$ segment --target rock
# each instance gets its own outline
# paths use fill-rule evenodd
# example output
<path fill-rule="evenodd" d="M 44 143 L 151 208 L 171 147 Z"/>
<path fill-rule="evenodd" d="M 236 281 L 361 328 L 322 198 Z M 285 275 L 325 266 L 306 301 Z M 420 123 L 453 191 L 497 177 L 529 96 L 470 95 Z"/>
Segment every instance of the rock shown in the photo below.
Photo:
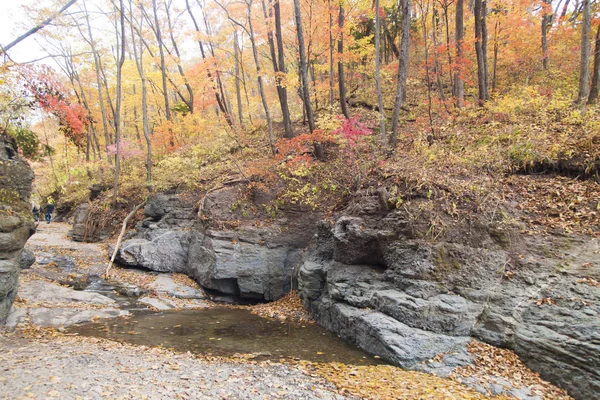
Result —
<path fill-rule="evenodd" d="M 143 238 L 130 239 L 123 242 L 117 254 L 115 261 L 121 265 L 135 267 L 141 267 L 160 272 L 186 272 L 186 269 L 190 239 L 190 232 L 186 231 L 175 231 L 163 229 L 149 231 Z"/>
<path fill-rule="evenodd" d="M 80 291 L 65 287 L 52 283 L 40 280 L 22 282 L 20 289 L 19 296 L 28 303 L 44 303 L 55 304 L 84 303 L 98 305 L 116 305 L 115 301 L 105 296 L 92 292 Z"/>
<path fill-rule="evenodd" d="M 20 269 L 27 269 L 31 267 L 36 261 L 36 257 L 32 251 L 27 249 L 23 249 L 19 263 Z"/>
<path fill-rule="evenodd" d="M 600 242 L 596 239 L 553 238 L 540 241 L 533 237 L 518 237 L 513 243 L 514 249 L 498 238 L 498 231 L 472 220 L 467 227 L 452 221 L 449 230 L 436 241 L 419 239 L 414 230 L 425 232 L 426 220 L 410 226 L 408 210 L 382 211 L 374 195 L 364 205 L 354 202 L 334 224 L 319 223 L 316 246 L 307 257 L 298 274 L 301 296 L 316 322 L 366 350 L 397 365 L 448 376 L 455 367 L 473 362 L 463 345 L 474 338 L 496 346 L 506 347 L 516 352 L 527 366 L 579 399 L 594 398 L 600 390 L 600 289 L 589 282 L 600 281 Z M 471 386 L 495 393 L 508 392 L 522 399 L 534 399 L 529 389 L 520 391 L 497 381 L 493 387 L 484 382 L 472 382 Z M 435 352 L 452 352 L 431 360 Z M 504 276 L 505 268 L 510 268 L 513 277 Z M 569 249 L 558 256 L 558 249 Z"/>
<path fill-rule="evenodd" d="M 7 328 L 13 329 L 20 323 L 28 322 L 40 327 L 64 327 L 75 324 L 92 321 L 97 319 L 112 318 L 129 315 L 128 311 L 111 308 L 86 310 L 84 309 L 62 308 L 19 308 L 10 314 L 6 323 Z"/>
<path fill-rule="evenodd" d="M 27 163 L 19 157 L 15 140 L 11 137 L 0 132 L 0 325 L 4 324 L 17 294 L 18 278 L 21 265 L 22 250 L 27 240 L 35 231 L 29 200 L 31 192 L 31 185 L 34 177 L 31 169 Z"/>
<path fill-rule="evenodd" d="M 131 232 L 117 253 L 116 262 L 124 266 L 144 268 L 160 272 L 178 272 L 187 274 L 204 288 L 218 293 L 252 299 L 277 300 L 291 290 L 297 273 L 305 258 L 305 250 L 314 235 L 315 214 L 294 209 L 282 210 L 271 228 L 258 228 L 249 223 L 234 230 L 207 230 L 195 218 L 195 201 L 178 194 L 158 194 L 150 198 L 144 211 L 146 219 L 136 225 L 135 232 Z M 239 203 L 242 192 L 239 187 L 228 187 L 211 193 L 206 197 L 204 214 L 212 218 L 231 220 L 238 217 L 237 212 L 231 211 L 232 206 Z M 269 196 L 257 194 L 255 201 L 260 202 Z"/>
<path fill-rule="evenodd" d="M 164 293 L 170 296 L 179 298 L 188 299 L 204 299 L 203 293 L 196 289 L 192 287 L 176 283 L 171 277 L 162 275 L 157 277 L 155 281 L 148 286 L 158 293 Z"/>
<path fill-rule="evenodd" d="M 80 203 L 76 208 L 73 213 L 73 227 L 69 234 L 72 240 L 78 242 L 95 242 L 99 240 L 99 233 L 94 229 L 92 229 L 90 224 L 88 224 L 89 208 L 89 203 Z"/>
<path fill-rule="evenodd" d="M 160 311 L 170 310 L 176 307 L 176 305 L 169 301 L 165 299 L 160 299 L 149 297 L 143 297 L 139 299 L 138 298 L 138 302 L 154 308 Z"/>
<path fill-rule="evenodd" d="M 302 249 L 289 248 L 284 246 L 270 247 L 266 245 L 266 239 L 263 231 L 257 230 L 237 232 L 209 232 L 210 245 L 204 238 L 197 239 L 191 247 L 188 262 L 188 272 L 201 286 L 227 294 L 250 298 L 273 300 L 280 298 L 291 289 L 292 272 L 298 270 L 303 261 L 304 253 Z"/>

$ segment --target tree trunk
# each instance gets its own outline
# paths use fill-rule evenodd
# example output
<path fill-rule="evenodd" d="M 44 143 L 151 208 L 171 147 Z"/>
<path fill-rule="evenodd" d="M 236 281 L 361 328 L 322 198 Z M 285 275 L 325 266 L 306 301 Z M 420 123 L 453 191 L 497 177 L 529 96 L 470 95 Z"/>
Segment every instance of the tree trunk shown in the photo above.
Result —
<path fill-rule="evenodd" d="M 344 24 L 344 9 L 340 3 L 339 9 L 338 20 L 338 25 L 340 30 L 339 34 L 338 45 L 338 77 L 339 87 L 340 103 L 342 112 L 345 118 L 349 119 L 349 114 L 346 101 L 345 74 L 344 73 L 343 57 L 342 59 L 344 49 L 343 38 L 344 34 L 343 30 Z"/>
<path fill-rule="evenodd" d="M 152 0 L 153 13 L 154 17 L 154 32 L 157 40 L 160 58 L 160 65 L 162 81 L 163 91 L 163 95 L 165 107 L 165 115 L 167 120 L 171 121 L 171 112 L 169 104 L 166 70 L 164 50 L 164 45 L 158 19 L 156 0 Z"/>
<path fill-rule="evenodd" d="M 375 76 L 377 96 L 380 124 L 380 137 L 382 147 L 385 148 L 387 144 L 385 113 L 383 103 L 383 99 L 381 85 L 381 43 L 380 45 L 381 26 L 380 0 L 375 0 Z"/>
<path fill-rule="evenodd" d="M 328 0 L 328 5 L 329 27 L 329 104 L 332 110 L 333 109 L 334 101 L 334 55 L 333 32 L 333 18 L 331 4 L 331 0 Z"/>
<path fill-rule="evenodd" d="M 170 15 L 169 7 L 165 1 L 165 6 L 167 17 L 169 32 L 169 34 L 173 48 L 177 57 L 177 67 L 179 72 L 184 82 L 188 95 L 187 99 L 180 95 L 183 101 L 187 106 L 191 114 L 195 113 L 194 112 L 194 95 L 193 90 L 191 86 L 187 80 L 184 70 L 181 64 L 181 55 L 176 41 L 174 35 L 173 31 L 174 31 Z"/>
<path fill-rule="evenodd" d="M 246 0 L 249 30 L 249 34 L 256 68 L 258 85 L 262 103 L 265 113 L 265 117 L 267 121 L 268 131 L 268 137 L 271 150 L 274 156 L 276 153 L 274 142 L 274 137 L 271 117 L 264 88 L 260 64 L 258 56 L 258 52 L 255 40 L 251 10 L 253 0 Z"/>
<path fill-rule="evenodd" d="M 244 126 L 243 117 L 243 110 L 241 94 L 240 83 L 241 78 L 240 75 L 240 53 L 238 37 L 237 31 L 238 30 L 234 29 L 234 47 L 235 69 L 235 84 L 237 107 L 238 117 L 240 126 L 242 130 L 245 130 Z"/>
<path fill-rule="evenodd" d="M 547 9 L 543 9 L 543 13 L 541 29 L 541 36 L 542 58 L 543 70 L 548 70 L 548 60 L 549 56 L 548 51 L 547 34 L 552 24 L 553 14 L 551 8 L 551 4 L 552 0 L 543 0 L 543 6 L 549 8 L 550 8 L 550 13 Z"/>
<path fill-rule="evenodd" d="M 588 105 L 596 102 L 599 96 L 600 74 L 600 25 L 598 25 L 595 41 L 594 64 L 593 69 L 592 82 L 588 99 Z"/>
<path fill-rule="evenodd" d="M 578 98 L 577 102 L 580 104 L 584 104 L 588 100 L 589 88 L 589 74 L 590 52 L 590 39 L 591 23 L 590 4 L 590 0 L 583 0 L 583 18 L 582 27 L 581 50 L 579 84 Z"/>
<path fill-rule="evenodd" d="M 496 21 L 495 26 L 494 39 L 493 54 L 492 77 L 492 81 L 491 85 L 492 91 L 495 91 L 497 82 L 497 66 L 499 47 L 498 36 L 500 28 L 498 19 Z"/>
<path fill-rule="evenodd" d="M 406 82 L 409 63 L 410 35 L 410 0 L 401 0 L 402 14 L 402 33 L 400 51 L 397 88 L 396 92 L 394 109 L 392 117 L 392 131 L 390 141 L 391 147 L 395 148 L 397 144 L 399 124 L 399 114 L 406 97 Z"/>
<path fill-rule="evenodd" d="M 272 62 L 275 74 L 276 86 L 279 101 L 282 114 L 284 129 L 284 137 L 289 139 L 294 136 L 292 129 L 287 97 L 287 91 L 284 80 L 286 76 L 283 43 L 281 28 L 281 24 L 280 5 L 279 0 L 275 0 L 274 4 L 269 0 L 270 9 L 268 15 L 264 0 L 262 0 L 263 9 L 265 20 L 273 16 L 273 9 L 275 16 L 276 35 L 277 45 L 277 55 L 276 53 L 273 33 L 269 28 L 268 35 L 268 40 Z"/>
<path fill-rule="evenodd" d="M 116 144 L 115 165 L 113 196 L 112 202 L 114 207 L 116 207 L 118 195 L 118 190 L 120 167 L 120 142 L 122 131 L 121 113 L 122 99 L 122 69 L 125 58 L 125 48 L 126 44 L 125 33 L 125 24 L 123 0 L 119 0 L 119 7 L 120 42 L 118 46 L 118 53 L 120 53 L 117 57 L 116 95 L 115 124 L 115 140 Z"/>
<path fill-rule="evenodd" d="M 475 45 L 477 61 L 478 87 L 478 95 L 479 105 L 482 106 L 488 98 L 487 73 L 487 58 L 486 49 L 487 47 L 485 19 L 486 11 L 485 13 L 486 1 L 484 0 L 474 0 L 475 33 L 476 39 Z"/>
<path fill-rule="evenodd" d="M 463 61 L 464 54 L 463 53 L 464 31 L 464 0 L 457 0 L 456 7 L 455 36 L 456 34 L 456 62 L 460 65 Z M 459 66 L 455 72 L 454 77 L 454 95 L 456 99 L 456 105 L 459 109 L 464 106 L 464 83 L 461 72 L 461 67 Z"/>
<path fill-rule="evenodd" d="M 106 116 L 106 112 L 104 103 L 100 71 L 100 64 L 99 55 L 96 49 L 95 42 L 93 38 L 90 21 L 89 20 L 89 15 L 87 11 L 86 3 L 87 2 L 83 1 L 84 10 L 89 38 L 89 43 L 93 54 L 98 95 L 98 103 L 99 103 L 102 121 L 105 141 L 105 149 L 107 153 L 107 158 L 110 164 L 112 163 L 112 158 L 108 154 L 108 147 L 110 143 L 109 141 L 108 124 Z"/>
<path fill-rule="evenodd" d="M 141 82 L 142 108 L 142 129 L 147 148 L 146 159 L 146 180 L 149 185 L 152 178 L 152 149 L 150 135 L 148 115 L 147 96 L 147 81 L 143 64 L 143 58 L 144 48 L 141 38 L 140 41 L 139 54 L 136 47 L 135 38 L 133 31 L 133 13 L 130 7 L 131 40 L 136 64 Z M 139 28 L 140 35 L 142 33 L 143 23 L 143 19 L 140 17 Z"/>
<path fill-rule="evenodd" d="M 303 102 L 304 104 L 304 109 L 309 126 L 309 129 L 311 133 L 315 130 L 315 121 L 310 100 L 308 77 L 308 71 L 303 31 L 300 4 L 300 0 L 294 0 L 294 10 L 299 52 L 299 64 Z M 323 159 L 324 157 L 322 146 L 318 143 L 314 143 L 315 154 L 317 159 Z"/>

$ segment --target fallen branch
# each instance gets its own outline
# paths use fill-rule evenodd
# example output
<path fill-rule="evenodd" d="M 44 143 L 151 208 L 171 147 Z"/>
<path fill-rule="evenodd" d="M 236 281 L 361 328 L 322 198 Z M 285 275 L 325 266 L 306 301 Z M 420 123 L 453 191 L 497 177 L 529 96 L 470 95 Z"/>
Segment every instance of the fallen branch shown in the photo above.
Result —
<path fill-rule="evenodd" d="M 123 222 L 120 234 L 119 236 L 110 260 L 106 269 L 104 276 L 108 279 L 110 270 L 113 264 L 125 233 L 127 225 L 129 221 L 137 212 L 141 208 L 147 203 L 144 201 L 136 206 L 126 217 Z"/>

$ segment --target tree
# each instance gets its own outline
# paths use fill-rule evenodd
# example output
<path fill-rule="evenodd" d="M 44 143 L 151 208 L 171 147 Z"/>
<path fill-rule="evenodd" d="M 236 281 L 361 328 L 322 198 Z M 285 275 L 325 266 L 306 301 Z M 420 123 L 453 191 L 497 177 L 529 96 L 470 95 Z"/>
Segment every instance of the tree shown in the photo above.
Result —
<path fill-rule="evenodd" d="M 588 105 L 596 102 L 598 98 L 599 94 L 600 78 L 600 23 L 597 28 L 596 36 L 595 41 L 595 45 L 593 69 L 592 81 L 588 99 Z"/>
<path fill-rule="evenodd" d="M 590 0 L 583 0 L 582 6 L 583 18 L 581 32 L 581 54 L 580 59 L 579 86 L 577 103 L 583 105 L 588 99 L 588 95 L 590 90 L 589 83 L 590 46 L 591 19 Z"/>
<path fill-rule="evenodd" d="M 147 80 L 143 63 L 144 47 L 140 38 L 139 51 L 136 45 L 133 25 L 134 21 L 132 8 L 130 3 L 130 10 L 131 38 L 132 46 L 137 69 L 141 82 L 141 94 L 142 98 L 141 102 L 142 110 L 142 128 L 147 150 L 146 155 L 146 179 L 147 183 L 150 183 L 152 179 L 152 147 L 150 137 L 150 133 L 148 116 L 147 93 Z M 140 18 L 138 27 L 139 32 L 143 32 L 143 18 Z"/>
<path fill-rule="evenodd" d="M 73 5 L 77 0 L 71 0 L 67 3 L 55 13 L 22 35 L 18 37 L 6 46 L 0 47 L 0 55 L 5 54 L 13 47 L 25 39 L 34 34 L 48 25 L 57 17 L 66 11 L 69 7 Z"/>
<path fill-rule="evenodd" d="M 464 30 L 464 0 L 457 0 L 456 7 L 455 32 L 456 40 L 456 62 L 460 65 L 464 56 L 463 52 Z M 460 108 L 464 106 L 464 81 L 462 77 L 460 68 L 456 68 L 454 75 L 454 95 L 456 99 L 456 106 Z"/>
<path fill-rule="evenodd" d="M 402 0 L 401 4 L 402 10 L 402 18 L 401 22 L 402 26 L 402 32 L 399 63 L 397 87 L 396 91 L 394 108 L 392 118 L 392 129 L 390 143 L 392 148 L 396 147 L 398 137 L 399 121 L 399 117 L 400 111 L 404 103 L 406 94 L 406 82 L 409 63 L 410 37 L 410 0 Z"/>
<path fill-rule="evenodd" d="M 387 144 L 387 141 L 385 119 L 385 113 L 383 103 L 383 99 L 381 87 L 381 53 L 380 49 L 381 13 L 379 0 L 375 0 L 375 75 L 377 98 L 379 111 L 381 144 L 384 148 Z"/>
<path fill-rule="evenodd" d="M 550 28 L 552 24 L 553 17 L 552 6 L 551 4 L 552 0 L 543 0 L 542 9 L 541 39 L 542 55 L 542 62 L 544 70 L 548 70 L 548 50 L 547 35 Z"/>
<path fill-rule="evenodd" d="M 119 9 L 118 7 L 119 22 L 114 24 L 117 32 L 117 36 L 120 40 L 117 47 L 116 84 L 116 102 L 114 123 L 115 125 L 115 141 L 116 145 L 115 164 L 115 169 L 113 191 L 113 200 L 112 198 L 113 207 L 116 207 L 117 202 L 120 167 L 120 152 L 122 132 L 121 107 L 122 107 L 122 69 L 125 59 L 125 49 L 126 45 L 125 28 L 125 14 L 123 0 L 119 0 Z"/>
<path fill-rule="evenodd" d="M 346 119 L 350 118 L 347 106 L 346 97 L 345 77 L 344 70 L 343 58 L 344 46 L 344 9 L 341 3 L 342 0 L 340 0 L 338 19 L 338 25 L 340 30 L 338 40 L 338 75 L 339 89 L 340 103 L 342 112 Z"/>
<path fill-rule="evenodd" d="M 489 97 L 488 88 L 487 46 L 487 33 L 486 22 L 487 4 L 486 0 L 474 0 L 475 35 L 475 44 L 477 63 L 478 87 L 478 93 L 479 105 L 482 106 Z"/>

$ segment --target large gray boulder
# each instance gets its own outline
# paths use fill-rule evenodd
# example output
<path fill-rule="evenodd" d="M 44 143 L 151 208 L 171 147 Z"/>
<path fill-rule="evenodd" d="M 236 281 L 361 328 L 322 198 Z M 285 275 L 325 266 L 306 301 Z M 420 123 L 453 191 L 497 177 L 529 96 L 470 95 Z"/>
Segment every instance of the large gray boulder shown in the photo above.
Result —
<path fill-rule="evenodd" d="M 256 219 L 237 209 L 244 191 L 235 186 L 211 192 L 204 201 L 203 218 L 211 221 L 214 225 L 225 226 L 240 225 L 229 229 L 207 230 L 197 217 L 196 203 L 194 199 L 177 194 L 159 194 L 150 198 L 144 210 L 145 219 L 137 225 L 135 231 L 130 232 L 117 253 L 116 262 L 125 266 L 146 268 L 155 271 L 184 273 L 196 280 L 203 288 L 225 294 L 246 298 L 268 300 L 278 299 L 290 291 L 299 268 L 305 260 L 305 250 L 313 237 L 316 218 L 314 213 L 301 212 L 295 209 L 282 210 L 270 227 L 257 227 Z M 257 195 L 255 201 L 268 201 L 261 195 Z"/>
<path fill-rule="evenodd" d="M 27 249 L 23 249 L 20 259 L 19 263 L 20 269 L 27 269 L 31 267 L 36 261 L 36 257 L 32 251 Z"/>
<path fill-rule="evenodd" d="M 364 207 L 354 205 L 332 225 L 321 223 L 318 233 L 317 245 L 299 271 L 299 285 L 304 303 L 317 322 L 370 352 L 400 366 L 446 375 L 455 367 L 472 362 L 464 347 L 468 340 L 475 339 L 514 350 L 530 368 L 579 399 L 595 398 L 600 391 L 600 245 L 599 239 L 551 237 L 543 241 L 530 237 L 513 238 L 513 248 L 507 246 L 502 234 L 473 221 L 464 228 L 457 224 L 437 240 L 420 239 L 414 231 L 425 228 L 408 224 L 407 210 L 398 210 L 382 213 L 373 199 Z M 448 353 L 441 362 L 423 364 L 436 353 Z"/>
<path fill-rule="evenodd" d="M 0 325 L 4 324 L 17 294 L 18 279 L 23 248 L 27 240 L 35 231 L 29 200 L 31 192 L 31 186 L 33 179 L 33 172 L 27 163 L 18 155 L 16 143 L 13 138 L 5 134 L 0 134 Z"/>

